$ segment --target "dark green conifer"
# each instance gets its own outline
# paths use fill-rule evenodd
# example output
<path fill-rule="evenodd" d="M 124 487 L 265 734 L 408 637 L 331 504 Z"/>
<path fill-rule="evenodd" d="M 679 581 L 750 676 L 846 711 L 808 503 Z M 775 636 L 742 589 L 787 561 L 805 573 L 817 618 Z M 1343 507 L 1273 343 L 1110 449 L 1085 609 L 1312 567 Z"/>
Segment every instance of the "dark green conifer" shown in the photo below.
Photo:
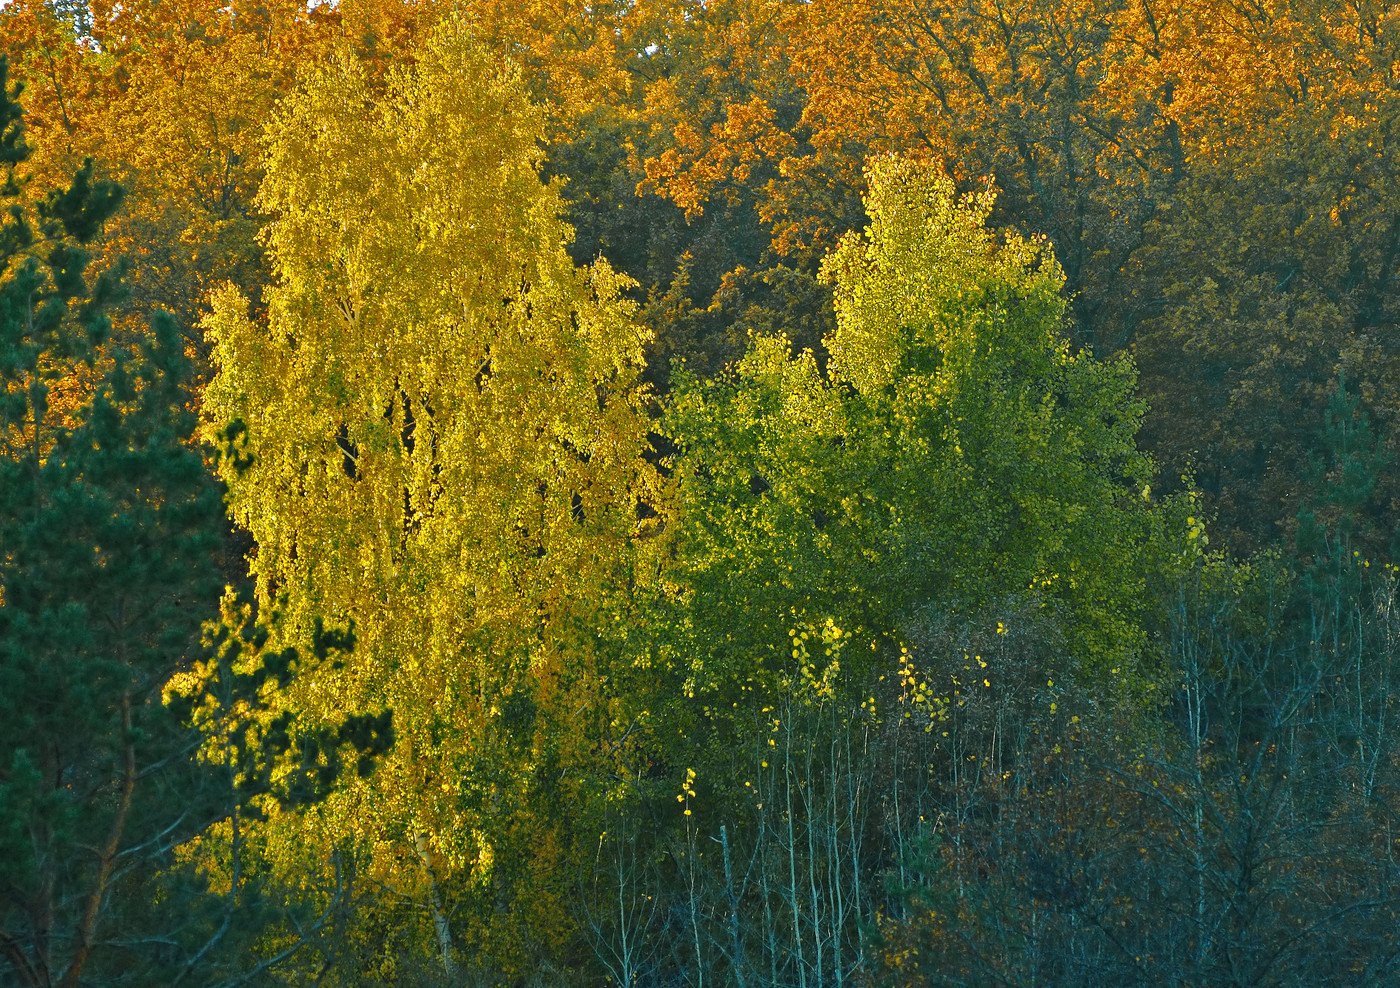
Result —
<path fill-rule="evenodd" d="M 219 496 L 196 451 L 185 441 L 195 425 L 184 386 L 190 370 L 174 319 L 158 313 L 135 339 L 114 340 L 107 312 L 122 288 L 120 267 L 89 275 L 89 249 L 121 202 L 121 191 L 85 162 L 66 189 L 29 197 L 17 171 L 27 157 L 18 92 L 0 58 L 0 439 L 0 949 L 9 971 L 0 980 L 44 986 L 107 982 L 143 966 L 132 955 L 139 934 L 127 927 L 116 945 L 111 913 L 143 898 L 139 889 L 180 830 L 180 801 L 170 797 L 173 774 L 189 772 L 183 737 L 160 701 L 160 688 L 193 644 L 217 597 L 211 556 L 219 533 Z"/>

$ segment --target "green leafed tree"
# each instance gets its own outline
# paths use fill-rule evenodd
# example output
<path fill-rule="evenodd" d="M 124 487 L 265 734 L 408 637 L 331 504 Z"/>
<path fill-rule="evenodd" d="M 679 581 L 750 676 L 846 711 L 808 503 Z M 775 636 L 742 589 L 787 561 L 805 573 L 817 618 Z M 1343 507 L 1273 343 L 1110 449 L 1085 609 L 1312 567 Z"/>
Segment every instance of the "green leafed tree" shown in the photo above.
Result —
<path fill-rule="evenodd" d="M 672 596 L 678 611 L 666 620 L 658 650 L 672 655 L 680 699 L 664 701 L 680 724 L 666 743 L 690 744 L 709 735 L 694 730 L 695 717 L 750 720 L 751 696 L 766 702 L 798 673 L 793 630 L 833 619 L 862 646 L 845 649 L 840 677 L 862 701 L 884 674 L 892 684 L 901 644 L 946 670 L 962 670 L 961 645 L 1028 612 L 1065 642 L 1047 677 L 1082 675 L 1100 695 L 1141 700 L 1154 687 L 1147 663 L 1148 582 L 1165 534 L 1150 494 L 1151 462 L 1134 444 L 1142 412 L 1129 362 L 1099 360 L 1068 345 L 1062 274 L 1046 242 L 988 230 L 990 195 L 959 197 L 947 177 L 909 160 L 886 159 L 870 169 L 869 229 L 844 240 L 823 269 L 834 287 L 837 328 L 824 341 L 831 360 L 824 371 L 810 354 L 792 356 L 783 340 L 758 339 L 734 373 L 712 382 L 682 380 L 665 418 L 678 485 Z M 722 758 L 732 745 L 724 728 L 713 753 Z"/>
<path fill-rule="evenodd" d="M 218 493 L 187 439 L 195 427 L 184 386 L 189 373 L 182 338 L 171 318 L 158 314 L 132 343 L 109 341 L 107 312 L 119 287 L 120 269 L 89 278 L 87 249 L 121 201 L 120 189 L 96 178 L 90 160 L 65 188 L 25 199 L 16 171 L 26 158 L 22 114 L 0 58 L 0 202 L 9 208 L 0 228 L 0 953 L 14 983 L 73 986 L 145 969 L 151 954 L 138 920 L 113 922 L 113 913 L 141 911 L 153 872 L 180 828 L 181 808 L 169 795 L 182 770 L 181 736 L 159 700 L 160 687 L 198 638 L 200 620 L 215 600 L 213 554 L 220 528 Z"/>
<path fill-rule="evenodd" d="M 354 648 L 339 660 L 300 667 L 276 702 L 303 732 L 341 723 L 347 713 L 392 717 L 394 742 L 371 773 L 346 773 L 313 808 L 290 810 L 269 798 L 260 830 L 270 861 L 286 874 L 329 867 L 331 848 L 346 849 L 407 908 L 389 949 L 366 932 L 359 965 L 381 965 L 387 955 L 433 957 L 446 977 L 463 965 L 465 948 L 487 968 L 519 966 L 560 935 L 567 837 L 559 822 L 584 793 L 593 716 L 607 717 L 606 689 L 589 626 L 623 571 L 641 500 L 651 495 L 639 374 L 645 337 L 621 293 L 626 281 L 602 262 L 580 270 L 570 261 L 558 187 L 540 180 L 544 115 L 529 103 L 520 77 L 449 22 L 432 36 L 412 63 L 377 84 L 348 56 L 334 63 L 285 103 L 270 136 L 260 204 L 273 218 L 265 233 L 274 283 L 256 307 L 231 288 L 216 295 L 208 325 L 216 371 L 205 398 L 209 430 L 225 452 L 222 462 L 232 516 L 255 540 L 251 563 L 264 612 L 278 614 L 271 647 L 307 648 L 322 627 L 353 629 Z"/>
<path fill-rule="evenodd" d="M 936 608 L 970 613 L 1003 595 L 1031 592 L 1057 603 L 1079 659 L 1092 665 L 1129 657 L 1142 643 L 1144 561 L 1153 529 L 1150 492 L 1153 465 L 1135 444 L 1145 405 L 1135 394 L 1136 376 L 1128 360 L 1099 361 L 1086 349 L 1071 348 L 1064 275 L 1046 240 L 990 230 L 991 193 L 958 198 L 950 180 L 912 162 L 890 159 L 874 165 L 866 207 L 872 221 L 863 235 L 845 238 L 824 269 L 836 290 L 837 329 L 828 337 L 833 384 L 856 395 L 878 415 L 898 451 L 880 481 L 899 519 L 891 530 L 901 574 L 885 596 L 892 601 L 932 602 Z"/>
<path fill-rule="evenodd" d="M 867 955 L 873 916 L 902 908 L 880 892 L 907 882 L 916 847 L 959 840 L 978 815 L 1005 812 L 996 800 L 1038 785 L 1040 759 L 1096 709 L 1146 721 L 1165 693 L 1153 637 L 1155 583 L 1193 553 L 1181 502 L 1165 510 L 1151 495 L 1152 464 L 1134 441 L 1143 410 L 1128 361 L 1103 362 L 1069 344 L 1063 275 L 1045 241 L 989 229 L 990 195 L 959 196 L 947 176 L 918 162 L 890 157 L 870 166 L 866 230 L 846 237 L 823 267 L 834 294 L 835 328 L 824 340 L 827 365 L 776 337 L 756 338 L 735 369 L 712 380 L 681 376 L 661 424 L 670 443 L 674 501 L 654 610 L 630 641 L 639 672 L 631 682 L 654 767 L 637 785 L 639 811 L 609 834 L 617 848 L 630 838 L 644 850 L 611 858 L 612 933 L 599 935 L 600 955 L 620 972 L 627 957 L 668 949 L 687 979 L 739 984 L 843 983 Z M 655 888 L 659 919 L 640 905 Z"/>

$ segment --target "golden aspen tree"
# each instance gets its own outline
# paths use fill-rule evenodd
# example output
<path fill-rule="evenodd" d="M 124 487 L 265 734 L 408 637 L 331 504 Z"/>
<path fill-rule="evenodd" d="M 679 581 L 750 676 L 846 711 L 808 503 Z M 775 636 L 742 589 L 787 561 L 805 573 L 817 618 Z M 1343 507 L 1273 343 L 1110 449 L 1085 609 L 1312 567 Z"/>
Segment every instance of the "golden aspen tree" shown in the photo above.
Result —
<path fill-rule="evenodd" d="M 207 324 L 216 370 L 205 397 L 209 433 L 231 453 L 221 461 L 232 515 L 257 543 L 250 560 L 263 607 L 280 613 L 275 635 L 293 645 L 309 643 L 325 627 L 353 629 L 354 648 L 341 660 L 300 666 L 278 703 L 308 731 L 352 713 L 391 714 L 395 743 L 371 775 L 340 780 L 312 809 L 294 813 L 268 802 L 267 841 L 288 868 L 332 845 L 356 847 L 375 879 L 422 904 L 433 920 L 422 941 L 451 973 L 459 947 L 471 943 L 507 966 L 559 937 L 562 837 L 555 826 L 562 807 L 576 806 L 589 742 L 577 725 L 601 703 L 589 621 L 620 571 L 649 481 L 639 375 L 645 337 L 620 293 L 627 282 L 601 261 L 581 271 L 570 261 L 558 187 L 540 181 L 544 113 L 527 100 L 519 73 L 490 56 L 457 22 L 446 22 L 421 49 L 413 66 L 393 69 L 380 91 L 356 62 L 343 57 L 288 100 L 272 129 L 259 205 L 273 217 L 264 235 L 274 274 L 261 315 L 232 287 L 217 293 Z"/>

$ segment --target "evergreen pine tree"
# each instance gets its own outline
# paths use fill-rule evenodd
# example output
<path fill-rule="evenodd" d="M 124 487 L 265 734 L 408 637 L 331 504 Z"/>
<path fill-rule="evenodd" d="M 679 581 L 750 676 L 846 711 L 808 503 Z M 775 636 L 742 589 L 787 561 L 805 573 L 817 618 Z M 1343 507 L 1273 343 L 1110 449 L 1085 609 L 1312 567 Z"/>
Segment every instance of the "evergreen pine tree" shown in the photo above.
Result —
<path fill-rule="evenodd" d="M 194 427 L 183 385 L 190 371 L 174 319 L 158 314 L 136 341 L 114 341 L 107 310 L 120 292 L 121 268 L 88 277 L 89 249 L 122 200 L 119 187 L 95 178 L 93 162 L 85 162 L 67 189 L 27 197 L 16 170 L 27 157 L 19 95 L 0 59 L 0 199 L 6 215 L 0 228 L 0 950 L 19 984 L 69 986 L 137 968 L 131 947 L 107 942 L 111 911 L 121 905 L 122 891 L 150 877 L 154 859 L 171 844 L 181 809 L 161 786 L 189 763 L 175 748 L 182 740 L 160 700 L 160 688 L 194 641 L 213 601 L 217 574 L 210 555 L 218 539 L 219 497 L 196 451 L 184 441 Z"/>

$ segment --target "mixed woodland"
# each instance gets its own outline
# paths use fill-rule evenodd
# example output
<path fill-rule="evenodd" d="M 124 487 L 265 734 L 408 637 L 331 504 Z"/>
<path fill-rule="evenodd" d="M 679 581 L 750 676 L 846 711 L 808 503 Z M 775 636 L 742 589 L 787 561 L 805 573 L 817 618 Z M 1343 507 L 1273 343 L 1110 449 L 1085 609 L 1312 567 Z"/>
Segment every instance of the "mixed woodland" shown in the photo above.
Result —
<path fill-rule="evenodd" d="M 1400 984 L 1400 9 L 1386 0 L 167 0 L 0 1 L 0 983 L 45 988 L 87 985 L 1148 986 Z"/>

